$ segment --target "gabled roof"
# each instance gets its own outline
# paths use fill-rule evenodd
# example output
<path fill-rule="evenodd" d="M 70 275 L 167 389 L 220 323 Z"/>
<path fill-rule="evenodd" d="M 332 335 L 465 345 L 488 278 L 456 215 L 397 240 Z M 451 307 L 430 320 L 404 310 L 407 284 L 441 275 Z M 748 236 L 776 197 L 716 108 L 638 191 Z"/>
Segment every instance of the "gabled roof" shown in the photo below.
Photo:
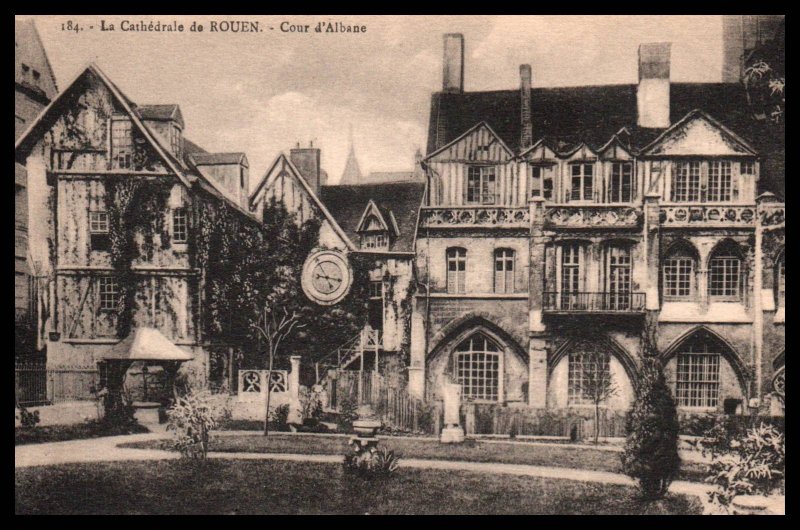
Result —
<path fill-rule="evenodd" d="M 248 168 L 249 166 L 245 153 L 239 152 L 234 152 L 230 153 L 191 153 L 190 155 L 195 164 L 199 166 L 208 165 L 222 165 L 241 164 Z"/>
<path fill-rule="evenodd" d="M 709 123 L 738 147 L 750 154 L 754 156 L 758 153 L 743 139 L 724 125 L 702 110 L 696 109 L 690 112 L 680 120 L 667 129 L 648 145 L 644 147 L 641 151 L 643 155 L 653 154 L 655 148 L 662 144 L 668 139 L 675 136 L 691 122 L 699 119 L 704 120 Z"/>
<path fill-rule="evenodd" d="M 621 84 L 615 85 L 548 88 L 531 88 L 532 131 L 534 139 L 546 138 L 556 152 L 566 151 L 582 141 L 595 150 L 605 145 L 616 132 L 633 153 L 652 142 L 665 130 L 637 127 L 637 84 Z M 674 124 L 695 109 L 701 109 L 718 120 L 755 149 L 762 159 L 759 185 L 783 195 L 784 183 L 785 134 L 766 120 L 762 124 L 752 119 L 745 90 L 740 83 L 674 83 L 670 83 L 670 121 Z M 516 152 L 520 152 L 521 104 L 519 89 L 509 90 L 455 93 L 438 92 L 432 95 L 428 133 L 427 154 L 433 153 L 441 146 L 448 144 L 483 120 Z M 627 138 L 621 134 L 623 127 L 627 132 Z"/>
<path fill-rule="evenodd" d="M 426 184 L 419 182 L 404 182 L 361 185 L 342 185 L 322 186 L 321 191 L 321 200 L 326 205 L 338 224 L 351 239 L 358 242 L 358 228 L 370 203 L 373 202 L 389 225 L 395 224 L 397 232 L 391 252 L 413 252 L 418 213 L 423 201 Z"/>
<path fill-rule="evenodd" d="M 224 192 L 219 189 L 217 184 L 203 175 L 193 163 L 189 155 L 180 159 L 175 156 L 167 146 L 163 145 L 161 135 L 153 133 L 143 122 L 138 113 L 136 104 L 127 97 L 96 64 L 91 63 L 80 72 L 42 111 L 15 143 L 15 158 L 23 157 L 27 155 L 44 132 L 57 119 L 59 106 L 70 92 L 77 89 L 79 80 L 88 75 L 93 75 L 107 87 L 112 96 L 130 118 L 132 123 L 175 175 L 188 188 L 192 188 L 195 183 L 203 190 L 228 203 L 241 213 L 253 220 L 253 215 L 226 196 Z M 203 150 L 191 142 L 186 141 L 194 152 Z"/>
<path fill-rule="evenodd" d="M 137 107 L 137 111 L 142 119 L 146 120 L 167 121 L 174 120 L 183 128 L 185 127 L 181 111 L 179 105 L 175 104 L 155 104 L 153 105 L 141 105 Z"/>
<path fill-rule="evenodd" d="M 381 208 L 376 204 L 374 200 L 370 199 L 355 230 L 357 232 L 362 232 L 367 231 L 368 221 L 371 217 L 375 217 L 381 225 L 383 230 L 392 232 L 395 236 L 399 235 L 399 229 L 395 219 L 391 210 Z"/>
<path fill-rule="evenodd" d="M 56 95 L 58 91 L 56 80 L 45 49 L 33 19 L 27 20 L 15 20 L 15 82 L 41 92 L 47 99 L 52 100 Z M 28 77 L 23 73 L 22 64 L 30 68 L 31 72 Z M 36 70 L 40 75 L 38 79 L 33 78 L 32 70 Z"/>
<path fill-rule="evenodd" d="M 313 191 L 308 183 L 297 168 L 285 154 L 281 153 L 270 166 L 261 179 L 256 188 L 251 194 L 249 200 L 249 204 L 251 208 L 255 206 L 256 201 L 264 189 L 272 185 L 277 178 L 284 174 L 292 178 L 300 184 L 310 201 L 316 206 L 323 216 L 330 224 L 333 229 L 350 250 L 356 250 L 355 246 L 346 232 L 342 230 L 336 219 L 321 200 Z"/>
<path fill-rule="evenodd" d="M 139 360 L 150 361 L 188 361 L 193 359 L 193 355 L 181 349 L 168 339 L 157 329 L 145 327 L 140 327 L 131 332 L 127 337 L 112 347 L 109 352 L 102 356 L 104 360 L 124 360 L 135 361 Z"/>
<path fill-rule="evenodd" d="M 425 159 L 428 160 L 434 157 L 457 143 L 482 127 L 485 127 L 489 132 L 492 135 L 498 140 L 501 146 L 509 155 L 513 157 L 514 153 L 504 141 L 502 137 L 498 135 L 486 121 L 480 121 L 446 144 L 437 149 L 433 152 L 427 155 Z"/>

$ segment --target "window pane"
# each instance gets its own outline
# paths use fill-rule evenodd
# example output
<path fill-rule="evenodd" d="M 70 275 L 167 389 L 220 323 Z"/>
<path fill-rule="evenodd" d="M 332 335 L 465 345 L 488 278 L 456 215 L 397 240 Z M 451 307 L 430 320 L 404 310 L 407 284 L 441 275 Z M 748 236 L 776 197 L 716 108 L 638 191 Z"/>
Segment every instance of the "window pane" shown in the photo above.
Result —
<path fill-rule="evenodd" d="M 732 189 L 731 162 L 727 161 L 711 161 L 709 165 L 708 200 L 714 202 L 730 201 Z"/>
<path fill-rule="evenodd" d="M 720 352 L 711 352 L 707 343 L 694 342 L 686 346 L 684 352 L 679 353 L 677 363 L 676 399 L 679 406 L 690 407 L 716 407 L 718 403 Z"/>
<path fill-rule="evenodd" d="M 739 297 L 740 260 L 735 257 L 718 257 L 710 260 L 709 285 L 709 294 L 713 296 L 735 297 Z"/>
<path fill-rule="evenodd" d="M 482 335 L 478 334 L 465 340 L 456 348 L 455 361 L 455 370 L 457 379 L 462 387 L 462 394 L 464 398 L 497 401 L 499 396 L 500 360 L 500 349 L 491 341 Z"/>

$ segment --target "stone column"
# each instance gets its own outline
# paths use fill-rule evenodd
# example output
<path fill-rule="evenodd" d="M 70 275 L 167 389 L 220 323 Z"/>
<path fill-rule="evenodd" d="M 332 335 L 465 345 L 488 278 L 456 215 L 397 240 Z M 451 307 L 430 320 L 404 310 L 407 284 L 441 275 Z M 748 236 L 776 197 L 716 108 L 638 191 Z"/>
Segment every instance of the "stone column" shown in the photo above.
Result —
<path fill-rule="evenodd" d="M 288 418 L 288 422 L 302 424 L 302 413 L 299 398 L 299 376 L 301 356 L 290 356 L 291 370 L 288 376 L 288 389 L 290 397 L 290 410 Z"/>
<path fill-rule="evenodd" d="M 529 354 L 529 378 L 528 403 L 530 407 L 537 408 L 545 408 L 547 399 L 548 375 L 546 341 L 541 337 L 537 337 L 532 335 L 530 339 Z"/>
<path fill-rule="evenodd" d="M 647 272 L 646 277 L 646 310 L 651 311 L 658 311 L 660 307 L 658 286 L 660 263 L 660 209 L 659 204 L 660 194 L 653 192 L 648 192 L 645 196 L 644 221 L 644 240 Z"/>
<path fill-rule="evenodd" d="M 464 441 L 464 431 L 460 424 L 461 385 L 457 383 L 444 383 L 442 390 L 444 398 L 444 426 L 440 438 L 441 443 L 459 443 Z"/>
<path fill-rule="evenodd" d="M 414 307 L 411 318 L 410 365 L 408 369 L 408 391 L 411 396 L 423 400 L 425 395 L 425 359 L 426 355 L 425 320 L 425 315 L 423 302 L 418 299 L 414 301 Z"/>
<path fill-rule="evenodd" d="M 533 197 L 529 204 L 531 231 L 529 273 L 529 283 L 528 281 L 530 331 L 543 332 L 545 328 L 542 321 L 543 295 L 545 272 L 545 256 L 546 238 L 543 231 L 544 226 L 545 200 L 541 197 Z"/>

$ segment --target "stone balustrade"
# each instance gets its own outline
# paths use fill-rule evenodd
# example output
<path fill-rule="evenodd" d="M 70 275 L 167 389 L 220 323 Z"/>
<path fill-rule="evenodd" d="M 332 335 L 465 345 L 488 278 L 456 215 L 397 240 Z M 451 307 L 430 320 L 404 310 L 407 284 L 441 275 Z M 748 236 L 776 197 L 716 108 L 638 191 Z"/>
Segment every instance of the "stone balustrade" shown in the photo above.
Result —
<path fill-rule="evenodd" d="M 476 206 L 464 206 L 462 207 L 425 207 L 420 210 L 420 227 L 425 228 L 530 228 L 530 215 L 528 207 Z"/>
<path fill-rule="evenodd" d="M 715 228 L 742 227 L 746 228 L 755 226 L 756 220 L 756 206 L 722 205 L 663 205 L 660 210 L 660 222 L 663 227 L 704 227 Z"/>
<path fill-rule="evenodd" d="M 545 211 L 545 227 L 551 229 L 578 228 L 576 229 L 613 228 L 635 229 L 641 227 L 643 216 L 643 209 L 635 207 L 614 205 L 557 205 L 547 207 Z"/>

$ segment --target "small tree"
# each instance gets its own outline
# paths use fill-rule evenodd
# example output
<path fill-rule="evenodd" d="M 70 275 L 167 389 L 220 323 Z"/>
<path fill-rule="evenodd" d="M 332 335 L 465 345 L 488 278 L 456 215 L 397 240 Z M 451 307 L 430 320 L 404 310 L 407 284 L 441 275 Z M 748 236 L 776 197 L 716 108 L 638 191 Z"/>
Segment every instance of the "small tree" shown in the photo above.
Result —
<path fill-rule="evenodd" d="M 663 373 L 661 361 L 654 354 L 643 357 L 641 375 L 636 388 L 636 399 L 626 421 L 627 438 L 622 458 L 622 462 L 625 473 L 637 480 L 643 495 L 647 499 L 655 499 L 663 497 L 666 493 L 670 484 L 679 471 L 680 459 L 678 452 L 678 421 L 676 407 Z"/>
<path fill-rule="evenodd" d="M 582 354 L 582 366 L 579 390 L 583 398 L 588 400 L 594 405 L 595 413 L 594 438 L 595 445 L 599 442 L 600 422 L 600 406 L 610 398 L 618 393 L 618 388 L 610 371 L 608 355 L 600 352 L 587 352 Z"/>
<path fill-rule="evenodd" d="M 301 318 L 299 313 L 293 310 L 291 314 L 283 305 L 280 312 L 276 309 L 271 310 L 265 307 L 261 323 L 253 325 L 267 342 L 268 363 L 267 392 L 264 428 L 264 435 L 268 436 L 269 428 L 271 391 L 271 380 L 275 357 L 285 339 L 290 336 L 293 330 L 302 328 L 306 325 L 300 322 Z"/>

